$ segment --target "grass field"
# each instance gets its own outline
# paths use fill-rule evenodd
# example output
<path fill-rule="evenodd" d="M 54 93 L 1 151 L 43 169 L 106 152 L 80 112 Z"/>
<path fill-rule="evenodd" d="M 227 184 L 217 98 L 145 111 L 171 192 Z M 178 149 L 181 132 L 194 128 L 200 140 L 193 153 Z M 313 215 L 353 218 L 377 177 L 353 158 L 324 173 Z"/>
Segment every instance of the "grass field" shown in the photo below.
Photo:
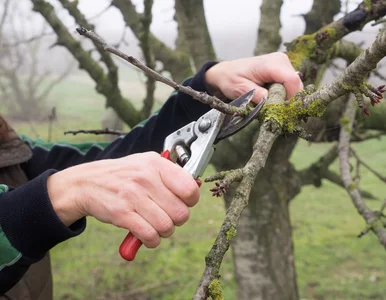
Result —
<path fill-rule="evenodd" d="M 85 233 L 56 247 L 51 253 L 55 285 L 55 299 L 119 299 L 124 295 L 129 299 L 147 299 L 140 296 L 147 293 L 151 299 L 190 299 L 201 276 L 204 266 L 204 257 L 209 250 L 224 217 L 224 207 L 221 199 L 212 198 L 208 192 L 209 185 L 205 183 L 202 187 L 202 200 L 192 211 L 190 220 L 183 228 L 178 228 L 174 236 L 168 240 L 163 240 L 161 246 L 155 250 L 141 249 L 135 262 L 129 263 L 123 262 L 117 251 L 122 239 L 126 234 L 124 230 L 113 228 L 89 218 Z M 369 234 L 361 239 L 355 238 L 364 227 L 364 223 L 355 210 L 345 191 L 327 182 L 323 182 L 322 188 L 305 187 L 290 205 L 299 289 L 302 299 L 386 299 L 386 253 L 373 235 Z M 54 125 L 53 140 L 83 141 L 100 140 L 102 137 L 88 136 L 63 136 L 63 131 L 73 129 L 94 129 L 99 127 L 104 108 L 103 98 L 95 93 L 93 84 L 82 77 L 72 77 L 58 87 L 50 97 L 48 104 L 57 106 L 58 120 Z M 356 145 L 357 152 L 372 166 L 377 168 L 382 174 L 386 174 L 386 139 L 369 141 L 360 145 Z M 327 145 L 309 145 L 300 141 L 291 160 L 297 168 L 305 167 L 325 152 L 331 146 Z M 362 169 L 362 187 L 377 196 L 380 200 L 367 201 L 371 207 L 377 208 L 381 207 L 381 201 L 386 195 L 386 185 Z M 221 273 L 225 299 L 235 299 L 235 287 L 231 257 L 228 252 L 223 265 Z M 19 122 L 15 126 L 20 133 L 47 138 L 47 123 Z M 134 82 L 136 75 L 131 73 L 130 81 L 121 87 L 128 96 L 139 99 L 143 96 L 143 87 Z M 171 91 L 166 88 L 158 89 L 159 100 L 163 99 Z M 213 173 L 213 169 L 209 166 L 207 173 Z M 339 168 L 335 163 L 332 168 Z"/>

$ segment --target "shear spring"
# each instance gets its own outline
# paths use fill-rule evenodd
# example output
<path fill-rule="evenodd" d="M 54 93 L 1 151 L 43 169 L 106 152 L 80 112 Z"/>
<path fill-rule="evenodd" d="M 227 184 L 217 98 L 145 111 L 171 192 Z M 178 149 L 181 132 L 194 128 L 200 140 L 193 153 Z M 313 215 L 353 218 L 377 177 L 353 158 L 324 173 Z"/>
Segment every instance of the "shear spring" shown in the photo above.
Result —
<path fill-rule="evenodd" d="M 178 144 L 175 148 L 175 149 L 177 156 L 178 159 L 182 166 L 183 166 L 188 162 L 190 158 L 190 154 L 189 153 L 183 146 L 179 145 Z"/>

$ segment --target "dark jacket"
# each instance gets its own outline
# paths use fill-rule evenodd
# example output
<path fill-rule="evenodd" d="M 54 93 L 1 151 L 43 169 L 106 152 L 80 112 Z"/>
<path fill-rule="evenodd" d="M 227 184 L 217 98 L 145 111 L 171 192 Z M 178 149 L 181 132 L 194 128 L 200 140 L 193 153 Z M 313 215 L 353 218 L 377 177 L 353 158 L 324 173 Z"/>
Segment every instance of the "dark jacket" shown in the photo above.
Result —
<path fill-rule="evenodd" d="M 83 232 L 86 225 L 86 218 L 82 218 L 67 228 L 57 217 L 52 207 L 47 191 L 46 183 L 48 176 L 56 172 L 78 164 L 109 158 L 119 158 L 130 154 L 149 151 L 162 152 L 164 139 L 167 135 L 190 122 L 195 120 L 210 109 L 207 105 L 201 103 L 182 93 L 173 93 L 160 110 L 143 123 L 138 125 L 127 135 L 118 139 L 104 148 L 99 145 L 83 144 L 78 145 L 60 144 L 49 144 L 27 140 L 27 144 L 32 150 L 32 156 L 27 162 L 20 164 L 29 181 L 29 182 L 17 188 L 13 188 L 7 185 L 0 185 L 0 295 L 13 286 L 23 275 L 30 265 L 42 259 L 48 251 L 56 245 Z M 214 64 L 208 62 L 195 76 L 183 83 L 199 91 L 207 91 L 204 79 L 204 72 Z"/>

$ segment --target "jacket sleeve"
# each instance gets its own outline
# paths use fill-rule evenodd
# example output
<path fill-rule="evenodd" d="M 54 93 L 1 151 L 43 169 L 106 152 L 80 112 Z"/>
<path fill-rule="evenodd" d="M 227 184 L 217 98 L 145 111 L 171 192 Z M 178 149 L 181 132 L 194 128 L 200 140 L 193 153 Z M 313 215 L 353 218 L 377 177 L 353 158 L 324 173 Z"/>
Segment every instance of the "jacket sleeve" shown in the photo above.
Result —
<path fill-rule="evenodd" d="M 22 165 L 30 181 L 26 184 L 13 190 L 1 184 L 0 195 L 0 295 L 17 283 L 31 264 L 38 261 L 44 257 L 45 253 L 59 243 L 82 233 L 86 225 L 86 218 L 79 220 L 69 227 L 65 226 L 56 215 L 49 199 L 46 184 L 47 179 L 52 173 L 81 163 L 110 158 L 117 158 L 138 152 L 153 151 L 161 152 L 164 139 L 168 134 L 198 118 L 210 109 L 207 105 L 203 104 L 180 92 L 175 92 L 169 98 L 158 113 L 152 115 L 149 119 L 133 128 L 130 133 L 103 147 L 96 144 L 69 145 L 65 144 L 46 144 L 39 142 L 27 141 L 33 151 L 32 159 Z M 192 78 L 185 81 L 183 85 L 188 85 L 196 90 L 206 92 L 204 72 L 216 63 L 211 62 L 204 65 L 202 69 Z"/>
<path fill-rule="evenodd" d="M 152 151 L 161 152 L 165 137 L 177 129 L 197 119 L 203 114 L 209 110 L 209 106 L 193 99 L 189 96 L 179 92 L 175 92 L 169 98 L 160 110 L 154 114 L 147 120 L 133 128 L 129 134 L 118 139 L 105 148 L 98 144 L 83 144 L 77 145 L 55 144 L 46 144 L 39 142 L 27 141 L 33 150 L 33 155 L 32 159 L 22 166 L 30 180 L 49 169 L 61 170 L 71 166 L 86 162 L 109 158 L 119 158 L 131 154 L 141 152 Z M 187 80 L 182 84 L 191 86 L 194 89 L 200 91 L 207 91 L 205 84 L 204 75 L 205 71 L 215 63 L 207 63 L 203 67 L 193 78 Z"/>

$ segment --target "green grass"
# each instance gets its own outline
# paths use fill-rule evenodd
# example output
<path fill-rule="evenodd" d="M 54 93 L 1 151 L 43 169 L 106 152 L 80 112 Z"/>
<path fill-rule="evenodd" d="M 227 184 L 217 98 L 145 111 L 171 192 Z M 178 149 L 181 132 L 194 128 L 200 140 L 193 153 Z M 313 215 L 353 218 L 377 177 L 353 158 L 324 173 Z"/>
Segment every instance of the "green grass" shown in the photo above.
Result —
<path fill-rule="evenodd" d="M 118 247 L 127 232 L 98 222 L 91 218 L 88 219 L 88 227 L 82 235 L 59 245 L 51 251 L 55 285 L 55 299 L 115 299 L 116 295 L 142 289 L 146 289 L 153 299 L 190 299 L 201 276 L 204 266 L 204 258 L 212 244 L 224 217 L 224 208 L 222 200 L 211 197 L 208 191 L 210 185 L 204 184 L 201 189 L 202 193 L 201 202 L 191 211 L 191 218 L 186 225 L 178 229 L 171 239 L 163 240 L 160 247 L 154 250 L 141 249 L 134 263 L 123 262 L 118 253 Z M 302 299 L 386 299 L 386 253 L 372 233 L 360 239 L 355 236 L 364 229 L 364 222 L 358 214 L 344 190 L 328 182 L 324 182 L 321 188 L 311 186 L 304 187 L 301 192 L 290 205 L 299 289 Z M 94 92 L 93 84 L 82 77 L 73 77 L 59 85 L 51 95 L 48 105 L 57 105 L 58 119 L 53 128 L 53 140 L 81 141 L 101 140 L 102 137 L 83 135 L 75 136 L 64 136 L 63 131 L 73 129 L 90 129 L 99 128 L 104 109 L 104 99 Z M 386 138 L 356 145 L 357 152 L 373 167 L 385 174 L 386 161 L 385 156 Z M 309 145 L 300 141 L 291 159 L 298 169 L 305 167 L 327 151 L 331 145 Z M 221 270 L 225 299 L 235 299 L 235 285 L 230 251 L 225 258 Z M 386 186 L 367 171 L 362 168 L 362 187 L 381 199 L 386 196 Z M 20 133 L 47 138 L 47 123 L 19 122 L 15 126 Z M 130 72 L 129 81 L 121 87 L 126 94 L 135 99 L 143 99 L 143 86 L 133 83 L 136 75 Z M 382 203 L 378 201 L 366 201 L 372 208 L 379 208 Z M 171 91 L 163 88 L 159 93 L 159 101 Z M 206 174 L 213 173 L 213 169 L 209 167 Z M 338 170 L 336 162 L 331 168 Z M 136 299 L 133 295 L 127 299 Z"/>

